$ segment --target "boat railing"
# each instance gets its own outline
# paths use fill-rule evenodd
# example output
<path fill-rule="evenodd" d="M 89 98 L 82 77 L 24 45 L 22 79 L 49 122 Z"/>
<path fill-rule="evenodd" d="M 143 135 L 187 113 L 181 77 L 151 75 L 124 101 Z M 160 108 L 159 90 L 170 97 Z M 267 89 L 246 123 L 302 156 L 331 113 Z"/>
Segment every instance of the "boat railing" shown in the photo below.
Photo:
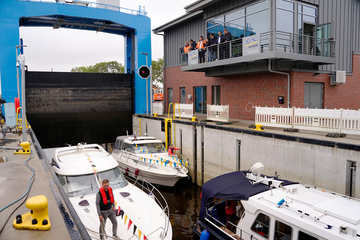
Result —
<path fill-rule="evenodd" d="M 360 199 L 359 198 L 355 198 L 350 196 L 338 193 L 322 188 L 316 186 L 305 184 L 304 183 L 304 187 L 313 191 L 320 191 L 320 193 L 325 193 L 338 196 L 352 200 L 360 202 Z"/>
<path fill-rule="evenodd" d="M 154 199 L 155 202 L 159 205 L 162 210 L 162 214 L 164 214 L 168 217 L 165 217 L 165 221 L 164 226 L 162 226 L 152 231 L 151 233 L 147 234 L 147 237 L 149 237 L 153 234 L 159 230 L 163 230 L 163 232 L 161 235 L 161 239 L 165 238 L 168 232 L 170 222 L 169 213 L 169 207 L 167 202 L 165 198 L 157 188 L 150 183 L 144 179 L 139 179 L 138 177 L 135 181 L 132 177 L 125 176 L 126 179 L 135 186 L 137 187 L 144 192 L 150 197 Z"/>
<path fill-rule="evenodd" d="M 234 224 L 232 222 L 228 221 L 225 222 L 220 219 L 218 213 L 212 210 L 215 210 L 217 205 L 214 201 L 208 203 L 206 208 L 205 219 L 211 224 L 217 228 L 225 234 L 230 237 L 237 240 L 239 239 L 244 240 L 260 240 L 251 234 L 240 228 Z M 231 226 L 232 230 L 235 230 L 235 232 L 231 231 L 228 226 Z M 242 217 L 241 215 L 240 219 L 240 221 Z"/>

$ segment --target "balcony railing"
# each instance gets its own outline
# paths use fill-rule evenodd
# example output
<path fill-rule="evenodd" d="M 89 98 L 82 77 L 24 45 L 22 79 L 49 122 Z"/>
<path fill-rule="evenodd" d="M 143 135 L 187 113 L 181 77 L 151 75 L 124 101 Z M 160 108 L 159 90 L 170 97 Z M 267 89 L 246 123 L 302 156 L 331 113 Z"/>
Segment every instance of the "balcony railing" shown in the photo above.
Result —
<path fill-rule="evenodd" d="M 198 52 L 189 52 L 189 54 L 184 53 L 182 48 L 180 49 L 181 63 L 182 66 L 188 66 L 188 65 L 221 60 L 233 58 L 237 58 L 252 54 L 258 54 L 270 52 L 281 52 L 315 56 L 329 58 L 335 58 L 335 41 L 331 39 L 318 38 L 313 36 L 297 34 L 279 31 L 271 31 L 260 34 L 258 38 L 259 50 L 251 53 L 251 51 L 244 53 L 244 37 L 227 42 L 207 47 L 205 50 L 198 50 Z"/>

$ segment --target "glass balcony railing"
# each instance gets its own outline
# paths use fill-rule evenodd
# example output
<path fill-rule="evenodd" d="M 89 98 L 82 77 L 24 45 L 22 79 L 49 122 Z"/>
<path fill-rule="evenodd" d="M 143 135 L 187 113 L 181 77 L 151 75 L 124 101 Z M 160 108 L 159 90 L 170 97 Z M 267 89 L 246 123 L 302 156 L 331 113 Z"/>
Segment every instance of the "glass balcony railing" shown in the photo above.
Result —
<path fill-rule="evenodd" d="M 187 66 L 196 64 L 212 62 L 238 58 L 240 63 L 242 57 L 257 54 L 269 53 L 270 52 L 295 54 L 306 55 L 310 57 L 309 60 L 313 57 L 321 57 L 331 59 L 335 58 L 335 41 L 331 39 L 324 39 L 311 36 L 278 31 L 269 31 L 271 32 L 266 32 L 259 35 L 254 35 L 253 37 L 241 38 L 207 47 L 203 50 L 195 50 L 185 54 L 182 47 L 180 50 L 181 62 L 181 66 Z M 287 58 L 298 58 L 294 55 L 288 55 Z M 321 58 L 321 62 L 327 62 L 322 59 Z M 316 58 L 311 60 L 316 62 Z M 268 54 L 266 57 L 263 58 L 268 58 Z M 329 63 L 333 61 L 332 59 Z"/>

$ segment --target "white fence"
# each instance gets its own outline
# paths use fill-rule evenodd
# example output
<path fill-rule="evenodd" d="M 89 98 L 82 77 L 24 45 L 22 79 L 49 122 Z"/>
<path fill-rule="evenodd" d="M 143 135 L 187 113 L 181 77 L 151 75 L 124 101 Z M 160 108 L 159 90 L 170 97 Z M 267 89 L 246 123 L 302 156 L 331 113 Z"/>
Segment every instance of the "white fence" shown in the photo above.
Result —
<path fill-rule="evenodd" d="M 229 105 L 207 105 L 207 120 L 217 121 L 224 122 L 229 122 Z"/>
<path fill-rule="evenodd" d="M 153 113 L 157 113 L 158 115 L 162 115 L 163 113 L 163 102 L 156 102 L 158 103 L 153 103 Z"/>
<path fill-rule="evenodd" d="M 179 117 L 179 106 L 180 108 L 180 117 L 183 118 L 192 118 L 193 116 L 193 103 L 189 104 L 175 104 L 175 116 L 178 117 Z"/>
<path fill-rule="evenodd" d="M 293 108 L 278 108 L 256 107 L 255 118 L 256 123 L 262 124 L 263 126 L 267 126 L 287 128 L 303 129 L 306 130 L 321 131 L 337 133 L 360 134 L 360 110 L 330 109 L 315 109 Z"/>

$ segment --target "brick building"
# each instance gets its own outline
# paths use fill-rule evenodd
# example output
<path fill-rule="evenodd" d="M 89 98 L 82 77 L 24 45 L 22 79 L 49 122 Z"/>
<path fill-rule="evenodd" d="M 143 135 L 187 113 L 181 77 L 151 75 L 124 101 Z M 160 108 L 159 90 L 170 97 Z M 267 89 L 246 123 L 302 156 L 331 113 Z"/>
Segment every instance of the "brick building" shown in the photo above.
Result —
<path fill-rule="evenodd" d="M 185 7 L 186 14 L 153 30 L 156 34 L 164 34 L 164 98 L 166 111 L 169 102 L 186 103 L 194 103 L 194 113 L 206 113 L 206 104 L 230 105 L 230 118 L 254 120 L 254 106 L 329 108 L 347 108 L 356 110 L 360 108 L 360 0 L 304 0 L 300 1 L 284 0 L 208 0 L 199 0 Z M 217 42 L 221 30 L 223 34 L 225 27 L 232 35 L 230 41 L 205 48 L 205 64 L 198 61 L 201 53 L 194 51 L 186 55 L 182 51 L 186 40 L 193 39 L 198 42 L 199 36 L 209 37 L 212 32 Z M 252 50 L 248 46 L 255 46 Z M 278 101 L 283 97 L 284 101 Z"/>

